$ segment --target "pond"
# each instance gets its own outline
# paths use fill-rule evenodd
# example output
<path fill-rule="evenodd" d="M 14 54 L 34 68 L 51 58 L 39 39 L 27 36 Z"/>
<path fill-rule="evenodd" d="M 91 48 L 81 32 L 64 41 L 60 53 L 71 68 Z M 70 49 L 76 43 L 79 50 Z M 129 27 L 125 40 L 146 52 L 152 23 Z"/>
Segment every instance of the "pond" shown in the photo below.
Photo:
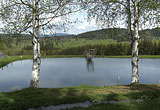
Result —
<path fill-rule="evenodd" d="M 93 62 L 87 62 L 85 58 L 45 58 L 47 59 L 42 59 L 40 76 L 39 87 L 44 88 L 53 88 L 71 86 L 79 86 L 83 84 L 98 86 L 102 86 L 113 85 L 122 84 L 120 85 L 130 84 L 131 80 L 131 59 L 119 58 L 95 58 L 94 57 Z M 29 87 L 30 79 L 31 78 L 32 60 L 25 60 L 21 61 L 18 61 L 11 63 L 0 70 L 0 91 L 11 91 Z M 140 83 L 151 84 L 157 84 L 160 79 L 160 59 L 141 59 L 140 58 L 139 63 Z"/>

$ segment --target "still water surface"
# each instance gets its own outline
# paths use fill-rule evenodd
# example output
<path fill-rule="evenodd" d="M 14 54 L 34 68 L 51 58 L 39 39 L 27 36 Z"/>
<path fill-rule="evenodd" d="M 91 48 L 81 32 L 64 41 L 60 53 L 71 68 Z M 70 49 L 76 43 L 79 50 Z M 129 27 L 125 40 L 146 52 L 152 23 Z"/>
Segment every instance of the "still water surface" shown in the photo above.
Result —
<path fill-rule="evenodd" d="M 92 62 L 87 63 L 86 59 L 84 58 L 48 58 L 46 59 L 42 59 L 40 76 L 39 87 L 44 88 L 54 88 L 59 87 L 74 86 L 78 86 L 83 84 L 84 83 L 88 85 L 102 86 L 107 85 L 117 85 L 117 78 L 120 77 L 119 84 L 129 84 L 131 81 L 131 61 L 130 59 L 110 58 L 94 58 Z M 25 88 L 29 87 L 30 77 L 31 79 L 32 60 L 25 60 L 21 61 L 17 61 L 12 63 L 0 70 L 0 91 L 11 91 L 23 88 Z M 139 64 L 140 79 L 140 83 L 151 84 L 156 84 L 160 78 L 160 59 L 140 59 Z"/>

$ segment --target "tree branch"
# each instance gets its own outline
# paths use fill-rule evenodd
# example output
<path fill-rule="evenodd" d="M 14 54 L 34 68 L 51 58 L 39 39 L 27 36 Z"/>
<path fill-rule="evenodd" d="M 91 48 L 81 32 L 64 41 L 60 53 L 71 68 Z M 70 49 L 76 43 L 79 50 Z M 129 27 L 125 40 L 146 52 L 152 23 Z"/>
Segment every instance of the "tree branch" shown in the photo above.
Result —
<path fill-rule="evenodd" d="M 60 16 L 64 16 L 73 13 L 77 12 L 83 9 L 83 8 L 70 12 L 62 14 L 56 16 L 48 17 L 48 18 L 46 18 L 46 19 L 51 19 L 46 22 L 47 23 L 41 24 L 40 26 L 43 26 L 49 24 L 54 18 L 60 17 Z M 45 19 L 45 18 L 44 19 Z"/>
<path fill-rule="evenodd" d="M 21 2 L 22 3 L 14 1 L 15 4 L 19 4 L 22 5 L 22 4 L 26 6 L 28 6 L 28 7 L 33 9 L 33 6 L 30 4 L 26 3 L 22 0 L 20 0 Z"/>

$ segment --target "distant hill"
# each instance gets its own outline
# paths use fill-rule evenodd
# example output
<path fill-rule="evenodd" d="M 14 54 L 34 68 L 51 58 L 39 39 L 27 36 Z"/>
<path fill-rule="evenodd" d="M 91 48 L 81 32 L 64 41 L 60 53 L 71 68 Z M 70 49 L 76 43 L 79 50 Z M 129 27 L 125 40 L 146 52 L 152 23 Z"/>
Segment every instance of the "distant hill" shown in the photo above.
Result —
<path fill-rule="evenodd" d="M 76 38 L 94 39 L 113 39 L 119 41 L 130 41 L 131 39 L 132 38 L 128 38 L 128 33 L 127 29 L 121 28 L 107 28 L 109 29 L 104 29 L 92 31 L 87 32 L 76 35 L 65 33 L 56 33 L 53 35 L 43 35 L 41 34 L 40 36 L 42 39 L 46 37 L 50 38 L 63 39 L 68 38 L 68 39 L 72 38 L 70 39 L 74 38 L 72 37 Z M 141 38 L 142 39 L 160 39 L 160 29 L 156 28 L 152 29 L 141 30 L 139 33 Z M 4 34 L 0 34 L 0 36 L 2 36 L 4 38 L 8 36 L 13 36 L 13 38 L 24 39 L 31 39 L 31 35 L 27 34 L 15 35 Z"/>
<path fill-rule="evenodd" d="M 20 35 L 12 34 L 4 34 L 0 33 L 0 37 L 1 35 L 4 39 L 8 37 L 11 37 L 17 39 L 15 38 L 22 39 L 31 39 L 32 38 L 30 34 L 18 34 Z M 72 34 L 64 33 L 58 33 L 51 35 L 49 35 L 45 34 L 47 35 L 40 34 L 40 38 L 49 37 L 50 38 L 59 37 L 63 37 L 72 36 Z"/>
<path fill-rule="evenodd" d="M 90 39 L 113 39 L 119 41 L 129 41 L 130 39 L 129 37 L 128 39 L 128 34 L 127 29 L 121 28 L 107 28 L 109 29 L 104 29 L 93 31 L 83 33 L 76 36 L 76 37 Z M 139 31 L 141 38 L 147 39 L 158 38 L 159 40 L 160 36 L 160 29 L 156 28 L 152 29 L 141 30 L 140 33 Z"/>
<path fill-rule="evenodd" d="M 140 33 L 141 37 L 147 39 L 158 38 L 159 40 L 160 36 L 160 28 L 156 28 L 152 29 L 148 29 L 140 31 Z"/>
<path fill-rule="evenodd" d="M 107 28 L 109 29 L 105 29 L 93 31 L 88 32 L 77 35 L 77 37 L 83 38 L 94 39 L 107 39 L 105 38 L 110 39 L 114 39 L 120 41 L 129 40 L 127 33 L 127 29 L 119 28 Z"/>
<path fill-rule="evenodd" d="M 19 39 L 23 39 L 27 40 L 28 38 L 28 40 L 32 38 L 30 34 L 17 34 L 19 35 L 13 34 L 4 34 L 0 33 L 0 36 L 4 39 L 8 38 Z"/>

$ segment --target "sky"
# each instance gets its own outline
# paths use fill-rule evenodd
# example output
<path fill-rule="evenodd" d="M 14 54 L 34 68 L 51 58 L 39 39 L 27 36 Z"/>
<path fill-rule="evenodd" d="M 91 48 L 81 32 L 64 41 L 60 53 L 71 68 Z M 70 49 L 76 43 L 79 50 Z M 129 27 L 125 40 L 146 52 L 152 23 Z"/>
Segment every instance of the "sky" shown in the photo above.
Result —
<path fill-rule="evenodd" d="M 87 12 L 85 11 L 81 11 L 70 15 L 71 22 L 72 21 L 76 21 L 74 20 L 78 19 L 78 22 L 76 23 L 70 24 L 72 25 L 68 28 L 69 30 L 65 32 L 64 31 L 60 31 L 58 30 L 54 32 L 58 33 L 64 33 L 75 34 L 75 35 L 86 32 L 91 31 L 98 30 L 102 29 L 102 27 L 97 25 L 95 20 L 93 19 L 89 21 L 88 22 L 87 16 Z M 123 26 L 120 20 L 119 23 L 121 25 L 117 26 L 120 28 L 124 28 L 126 27 L 123 23 Z"/>
<path fill-rule="evenodd" d="M 70 15 L 70 17 L 71 21 L 75 21 L 78 20 L 76 21 L 78 22 L 74 23 L 71 24 L 66 32 L 57 30 L 56 33 L 64 33 L 75 34 L 75 35 L 86 32 L 90 31 L 97 30 L 101 29 L 101 27 L 96 25 L 96 24 L 95 20 L 88 21 L 87 18 L 87 13 L 85 11 L 81 11 Z"/>

